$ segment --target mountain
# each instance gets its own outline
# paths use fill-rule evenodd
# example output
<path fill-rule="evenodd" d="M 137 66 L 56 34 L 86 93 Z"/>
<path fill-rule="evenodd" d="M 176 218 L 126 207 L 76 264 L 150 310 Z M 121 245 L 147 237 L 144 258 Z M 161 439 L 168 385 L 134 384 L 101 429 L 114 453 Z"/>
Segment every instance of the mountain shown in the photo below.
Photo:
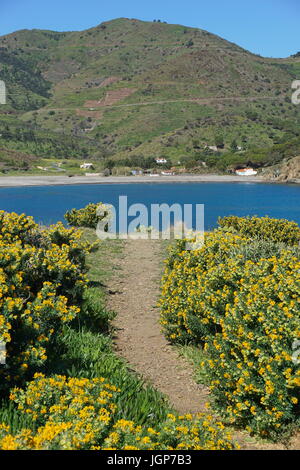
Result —
<path fill-rule="evenodd" d="M 299 136 L 300 108 L 291 103 L 291 82 L 300 76 L 300 59 L 298 55 L 284 59 L 263 58 L 204 30 L 177 25 L 120 18 L 81 32 L 59 32 L 39 30 L 23 30 L 0 37 L 0 78 L 6 82 L 8 90 L 8 105 L 0 107 L 0 132 L 5 126 L 6 132 L 0 139 L 0 147 L 52 157 L 82 157 L 86 153 L 97 159 L 126 165 L 142 159 L 164 156 L 173 164 L 184 160 L 191 168 L 200 160 L 225 171 L 230 165 L 232 154 L 234 164 L 251 162 L 251 152 L 257 153 L 261 149 L 279 145 Z M 262 160 L 258 165 L 270 165 L 269 161 Z M 217 145 L 218 152 L 208 149 Z"/>

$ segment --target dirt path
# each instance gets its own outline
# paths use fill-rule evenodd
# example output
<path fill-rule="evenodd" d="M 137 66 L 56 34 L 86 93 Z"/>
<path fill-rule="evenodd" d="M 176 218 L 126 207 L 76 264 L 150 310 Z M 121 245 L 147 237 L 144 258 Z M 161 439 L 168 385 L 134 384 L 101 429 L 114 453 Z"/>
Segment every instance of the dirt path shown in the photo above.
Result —
<path fill-rule="evenodd" d="M 205 98 L 201 97 L 196 97 L 176 99 L 163 100 L 155 101 L 144 101 L 133 103 L 113 104 L 124 99 L 131 94 L 137 90 L 135 89 L 125 89 L 132 91 L 126 96 L 119 96 L 118 99 L 113 98 L 112 102 L 111 99 L 115 95 L 111 93 L 108 97 L 108 102 L 104 97 L 103 101 L 91 100 L 85 102 L 84 106 L 87 107 L 112 108 L 120 108 L 140 106 L 149 106 L 159 104 L 163 105 L 164 104 L 177 103 L 192 102 L 204 105 L 209 105 L 214 103 L 214 102 L 218 103 L 234 101 L 241 102 L 250 102 L 270 100 L 274 101 L 275 100 L 280 101 L 278 97 L 270 95 L 256 96 L 239 96 L 217 97 L 209 97 Z M 36 112 L 45 111 L 74 111 L 74 108 L 69 107 L 57 108 L 43 107 L 45 108 L 41 108 Z M 118 90 L 121 91 L 122 89 Z"/>
<path fill-rule="evenodd" d="M 161 332 L 159 321 L 159 310 L 156 306 L 159 294 L 159 286 L 162 270 L 163 249 L 160 241 L 140 240 L 126 241 L 122 257 L 118 259 L 118 273 L 109 281 L 108 307 L 118 313 L 113 325 L 116 327 L 115 342 L 116 352 L 129 363 L 133 370 L 145 378 L 157 389 L 166 395 L 170 402 L 179 413 L 190 413 L 195 414 L 206 410 L 205 405 L 208 400 L 209 391 L 205 386 L 196 384 L 193 378 L 193 368 L 185 359 L 177 354 L 175 349 L 168 343 Z M 246 432 L 233 432 L 234 439 L 239 442 L 241 449 L 254 450 L 281 450 L 285 448 L 282 444 L 275 444 L 262 442 L 252 437 Z M 290 443 L 289 449 L 300 449 L 300 439 L 298 434 Z"/>
<path fill-rule="evenodd" d="M 150 381 L 153 386 L 168 396 L 171 403 L 179 413 L 195 413 L 203 411 L 207 400 L 208 392 L 206 388 L 194 383 L 192 367 L 181 357 L 174 350 L 168 343 L 160 331 L 159 318 L 159 311 L 156 305 L 159 293 L 159 283 L 162 268 L 159 261 L 162 259 L 161 242 L 147 240 L 126 241 L 122 260 L 120 266 L 122 275 L 118 270 L 118 276 L 113 279 L 110 288 L 109 307 L 118 313 L 115 321 L 116 333 L 115 343 L 117 352 L 129 362 L 134 370 Z"/>

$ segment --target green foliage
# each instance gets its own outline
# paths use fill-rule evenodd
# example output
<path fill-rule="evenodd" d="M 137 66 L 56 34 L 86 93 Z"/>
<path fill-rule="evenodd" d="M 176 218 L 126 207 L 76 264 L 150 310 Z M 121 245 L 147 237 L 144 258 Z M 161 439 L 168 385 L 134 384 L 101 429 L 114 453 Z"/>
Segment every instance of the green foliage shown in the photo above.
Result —
<path fill-rule="evenodd" d="M 257 120 L 258 116 L 258 114 L 255 110 L 251 109 L 247 109 L 249 110 L 246 110 L 245 114 L 247 118 L 253 121 Z"/>
<path fill-rule="evenodd" d="M 59 134 L 53 132 L 40 129 L 36 126 L 30 126 L 23 123 L 12 121 L 6 122 L 0 120 L 0 144 L 2 149 L 7 149 L 8 155 L 10 149 L 17 150 L 26 154 L 48 157 L 69 159 L 74 158 L 84 158 L 91 151 L 96 152 L 96 148 L 99 152 L 99 144 L 91 139 L 86 139 L 85 137 L 77 138 L 71 135 Z M 12 163 L 12 156 L 9 154 L 8 163 Z"/>
<path fill-rule="evenodd" d="M 104 305 L 98 289 L 92 288 L 87 288 L 84 293 L 83 297 L 83 301 L 81 305 L 80 320 L 92 331 L 103 332 L 107 333 L 110 325 L 111 321 L 115 316 L 113 312 L 107 310 Z"/>
<path fill-rule="evenodd" d="M 161 394 L 141 379 L 129 371 L 126 363 L 113 352 L 111 341 L 109 337 L 99 334 L 99 329 L 97 332 L 94 326 L 90 332 L 90 321 L 86 322 L 84 318 L 80 318 L 80 330 L 66 328 L 63 333 L 57 340 L 56 351 L 59 351 L 59 361 L 54 359 L 51 368 L 52 373 L 65 374 L 72 377 L 85 377 L 91 379 L 99 377 L 103 377 L 113 385 L 120 389 L 116 402 L 118 405 L 119 409 L 116 415 L 116 420 L 121 418 L 133 420 L 137 423 L 153 425 L 165 418 L 167 413 L 170 409 L 167 402 Z"/>
<path fill-rule="evenodd" d="M 78 227 L 96 228 L 98 223 L 103 219 L 109 215 L 109 208 L 101 203 L 95 204 L 90 202 L 86 207 L 79 209 L 72 209 L 65 214 L 65 219 L 67 220 L 68 224 L 73 226 Z"/>
<path fill-rule="evenodd" d="M 224 139 L 223 135 L 219 133 L 215 137 L 215 143 L 216 147 L 220 148 L 224 148 Z"/>
<path fill-rule="evenodd" d="M 37 71 L 33 62 L 28 58 L 23 59 L 21 53 L 19 55 L 17 51 L 11 52 L 4 48 L 0 50 L 0 79 L 6 83 L 7 89 L 8 103 L 16 109 L 26 111 L 39 108 L 45 105 L 50 95 L 49 91 L 52 84 L 44 79 L 40 71 Z"/>
<path fill-rule="evenodd" d="M 18 408 L 8 399 L 0 401 L 0 422 L 1 424 L 9 427 L 12 433 L 16 433 L 20 432 L 23 428 L 27 428 L 34 429 L 34 424 L 29 414 L 25 414 L 20 410 L 16 409 Z"/>
<path fill-rule="evenodd" d="M 156 165 L 155 161 L 153 157 L 147 157 L 135 155 L 130 158 L 121 159 L 117 161 L 113 161 L 113 165 L 116 166 L 134 167 L 138 167 L 144 169 L 148 169 L 152 168 Z"/>

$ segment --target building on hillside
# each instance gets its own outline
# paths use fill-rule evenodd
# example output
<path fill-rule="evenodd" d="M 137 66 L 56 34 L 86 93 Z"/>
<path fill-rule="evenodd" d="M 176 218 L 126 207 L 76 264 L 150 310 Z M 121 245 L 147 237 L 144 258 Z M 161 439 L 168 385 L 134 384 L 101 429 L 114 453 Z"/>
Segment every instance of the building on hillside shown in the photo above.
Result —
<path fill-rule="evenodd" d="M 156 158 L 155 160 L 157 164 L 163 164 L 167 163 L 167 160 L 164 158 Z"/>
<path fill-rule="evenodd" d="M 81 167 L 79 168 L 84 169 L 93 169 L 94 167 L 93 168 L 93 163 L 87 163 L 85 162 L 79 166 Z"/>
<path fill-rule="evenodd" d="M 203 148 L 208 149 L 212 151 L 217 152 L 219 151 L 217 150 L 219 150 L 217 146 L 207 146 L 207 145 Z"/>
<path fill-rule="evenodd" d="M 257 175 L 257 171 L 256 171 L 252 168 L 245 168 L 243 169 L 239 169 L 235 171 L 236 175 L 241 176 L 253 176 Z"/>

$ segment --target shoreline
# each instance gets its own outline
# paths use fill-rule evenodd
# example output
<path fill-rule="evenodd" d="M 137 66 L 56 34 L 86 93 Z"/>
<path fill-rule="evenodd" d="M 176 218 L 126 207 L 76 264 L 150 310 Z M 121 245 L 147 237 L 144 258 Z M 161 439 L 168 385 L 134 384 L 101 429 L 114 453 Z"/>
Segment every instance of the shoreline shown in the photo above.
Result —
<path fill-rule="evenodd" d="M 75 176 L 71 177 L 63 176 L 40 175 L 36 176 L 8 176 L 0 177 L 0 187 L 19 187 L 69 185 L 104 184 L 132 184 L 155 183 L 159 184 L 172 183 L 214 183 L 264 183 L 279 184 L 280 182 L 266 180 L 262 177 L 258 176 L 251 177 L 231 175 L 202 174 L 204 175 L 193 175 L 155 176 L 110 176 L 106 177 L 96 176 Z M 288 182 L 281 182 L 281 184 L 288 184 Z M 296 183 L 289 184 L 298 184 Z"/>

